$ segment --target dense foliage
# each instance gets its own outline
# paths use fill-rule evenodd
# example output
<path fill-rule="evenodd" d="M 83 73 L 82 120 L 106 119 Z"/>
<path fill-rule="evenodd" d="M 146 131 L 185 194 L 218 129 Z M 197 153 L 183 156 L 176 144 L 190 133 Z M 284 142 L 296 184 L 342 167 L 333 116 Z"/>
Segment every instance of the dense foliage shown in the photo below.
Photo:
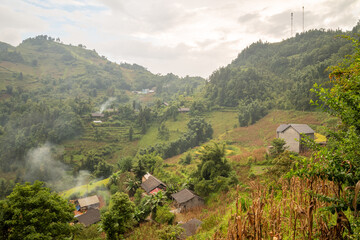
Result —
<path fill-rule="evenodd" d="M 310 99 L 316 99 L 316 95 L 309 91 L 312 87 L 314 83 L 321 84 L 326 88 L 330 86 L 327 82 L 328 77 L 326 71 L 327 67 L 335 64 L 344 56 L 352 53 L 351 43 L 337 36 L 344 33 L 339 30 L 335 31 L 311 30 L 304 33 L 298 34 L 294 37 L 278 43 L 257 42 L 244 49 L 232 63 L 225 67 L 220 68 L 211 75 L 207 84 L 205 96 L 216 105 L 223 106 L 234 107 L 239 106 L 239 122 L 241 126 L 246 126 L 263 117 L 266 112 L 261 108 L 268 109 L 275 108 L 280 109 L 313 110 L 314 108 L 310 103 Z M 359 32 L 357 27 L 347 34 L 353 34 Z"/>
<path fill-rule="evenodd" d="M 71 236 L 72 230 L 70 223 L 73 219 L 73 207 L 65 200 L 55 193 L 51 193 L 50 189 L 43 187 L 43 183 L 38 181 L 31 185 L 27 183 L 23 185 L 17 184 L 12 193 L 8 196 L 6 200 L 0 201 L 0 229 L 2 239 L 63 239 Z"/>
<path fill-rule="evenodd" d="M 337 131 L 329 131 L 328 143 L 326 148 L 319 148 L 313 144 L 313 147 L 316 151 L 310 159 L 303 159 L 301 162 L 301 168 L 292 174 L 309 179 L 319 178 L 333 182 L 335 195 L 332 197 L 325 195 L 315 195 L 319 200 L 330 204 L 326 209 L 336 214 L 338 219 L 342 219 L 344 225 L 348 229 L 348 233 L 352 233 L 352 228 L 355 228 L 358 235 L 359 227 L 358 210 L 360 206 L 360 202 L 358 195 L 360 188 L 360 155 L 359 151 L 360 139 L 360 126 L 359 122 L 360 112 L 360 47 L 360 43 L 353 39 L 356 53 L 337 66 L 331 68 L 330 78 L 334 85 L 331 89 L 327 89 L 317 86 L 314 91 L 318 94 L 323 106 L 331 114 L 338 117 L 342 120 L 342 124 Z M 348 210 L 352 212 L 354 220 L 350 221 L 351 226 L 345 224 L 350 222 L 343 212 Z M 336 232 L 338 236 L 342 235 L 343 229 Z"/>
<path fill-rule="evenodd" d="M 197 166 L 197 171 L 194 172 L 193 175 L 194 188 L 197 193 L 203 196 L 206 196 L 211 193 L 219 190 L 223 190 L 227 189 L 230 185 L 235 184 L 237 181 L 236 177 L 234 177 L 234 172 L 232 172 L 231 167 L 228 161 L 225 156 L 225 144 L 221 145 L 215 143 L 212 145 L 205 145 L 201 151 L 200 160 L 201 161 Z"/>
<path fill-rule="evenodd" d="M 102 220 L 103 228 L 107 235 L 108 239 L 121 239 L 122 234 L 123 234 L 130 228 L 131 228 L 134 223 L 134 212 L 135 208 L 134 203 L 131 202 L 127 194 L 123 193 L 115 193 L 111 199 L 111 205 L 108 211 L 102 216 Z"/>

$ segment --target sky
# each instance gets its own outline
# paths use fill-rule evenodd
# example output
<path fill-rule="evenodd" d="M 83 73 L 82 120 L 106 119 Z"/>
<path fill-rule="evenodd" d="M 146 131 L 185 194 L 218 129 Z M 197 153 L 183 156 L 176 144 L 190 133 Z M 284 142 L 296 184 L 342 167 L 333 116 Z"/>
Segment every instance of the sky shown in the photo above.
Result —
<path fill-rule="evenodd" d="M 87 49 L 94 49 L 100 54 L 117 63 L 127 62 L 142 65 L 155 74 L 159 73 L 164 75 L 171 72 L 180 76 L 201 76 L 206 78 L 220 67 L 225 66 L 235 59 L 242 49 L 259 40 L 266 42 L 277 42 L 291 37 L 291 13 L 293 13 L 293 34 L 303 32 L 303 26 L 302 8 L 304 5 L 304 29 L 335 29 L 350 30 L 356 25 L 360 18 L 360 0 L 221 0 L 183 0 L 179 1 L 165 0 L 0 0 L 0 41 L 16 46 L 24 39 L 40 35 L 48 35 L 55 38 L 59 37 L 63 43 L 76 45 L 80 44 L 85 45 Z"/>

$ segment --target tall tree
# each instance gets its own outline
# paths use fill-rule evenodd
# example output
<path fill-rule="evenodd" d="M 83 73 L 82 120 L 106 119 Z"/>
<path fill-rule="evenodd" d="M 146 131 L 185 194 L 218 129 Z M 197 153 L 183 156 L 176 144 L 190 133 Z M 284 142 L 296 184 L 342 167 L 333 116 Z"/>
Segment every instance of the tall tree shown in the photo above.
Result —
<path fill-rule="evenodd" d="M 121 239 L 122 234 L 124 234 L 127 230 L 131 228 L 134 222 L 135 204 L 131 202 L 127 194 L 117 192 L 112 196 L 109 210 L 105 213 L 102 217 L 103 228 L 107 235 L 108 239 L 115 239 L 113 240 Z"/>
<path fill-rule="evenodd" d="M 23 185 L 17 184 L 14 188 L 13 192 L 4 201 L 0 202 L 0 227 L 2 239 L 63 239 L 71 236 L 72 232 L 74 229 L 69 223 L 74 220 L 73 215 L 74 207 L 69 204 L 66 200 L 61 198 L 58 194 L 51 192 L 49 188 L 44 187 L 42 182 L 37 181 L 32 185 L 28 183 Z"/>

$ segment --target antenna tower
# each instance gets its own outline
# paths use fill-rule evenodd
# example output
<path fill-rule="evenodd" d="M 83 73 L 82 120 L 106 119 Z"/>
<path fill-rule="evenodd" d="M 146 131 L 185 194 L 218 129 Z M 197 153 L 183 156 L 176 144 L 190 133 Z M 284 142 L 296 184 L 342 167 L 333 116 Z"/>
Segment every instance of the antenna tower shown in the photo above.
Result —
<path fill-rule="evenodd" d="M 303 34 L 304 32 L 304 6 L 302 7 L 303 13 L 302 11 L 303 17 Z"/>
<path fill-rule="evenodd" d="M 293 13 L 291 13 L 291 37 L 293 37 Z"/>

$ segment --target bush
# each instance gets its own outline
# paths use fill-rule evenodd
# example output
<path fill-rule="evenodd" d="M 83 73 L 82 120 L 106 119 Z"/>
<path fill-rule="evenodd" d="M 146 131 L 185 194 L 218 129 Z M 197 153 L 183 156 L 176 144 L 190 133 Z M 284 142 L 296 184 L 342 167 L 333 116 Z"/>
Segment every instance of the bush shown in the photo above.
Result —
<path fill-rule="evenodd" d="M 164 240 L 177 240 L 178 238 L 184 230 L 184 229 L 179 226 L 168 225 L 162 228 L 162 229 L 157 231 L 159 238 L 159 239 Z"/>
<path fill-rule="evenodd" d="M 145 193 L 143 192 L 145 191 L 140 188 L 138 188 L 135 193 L 134 196 L 134 203 L 138 206 L 140 204 L 142 197 L 142 193 Z"/>
<path fill-rule="evenodd" d="M 121 158 L 117 163 L 118 168 L 123 172 L 127 172 L 131 170 L 133 166 L 133 161 L 132 157 L 123 157 L 125 158 Z"/>
<path fill-rule="evenodd" d="M 162 224 L 172 224 L 173 220 L 174 220 L 175 216 L 174 214 L 170 212 L 170 207 L 167 205 L 163 205 L 165 206 L 161 206 L 157 207 L 155 221 Z"/>

